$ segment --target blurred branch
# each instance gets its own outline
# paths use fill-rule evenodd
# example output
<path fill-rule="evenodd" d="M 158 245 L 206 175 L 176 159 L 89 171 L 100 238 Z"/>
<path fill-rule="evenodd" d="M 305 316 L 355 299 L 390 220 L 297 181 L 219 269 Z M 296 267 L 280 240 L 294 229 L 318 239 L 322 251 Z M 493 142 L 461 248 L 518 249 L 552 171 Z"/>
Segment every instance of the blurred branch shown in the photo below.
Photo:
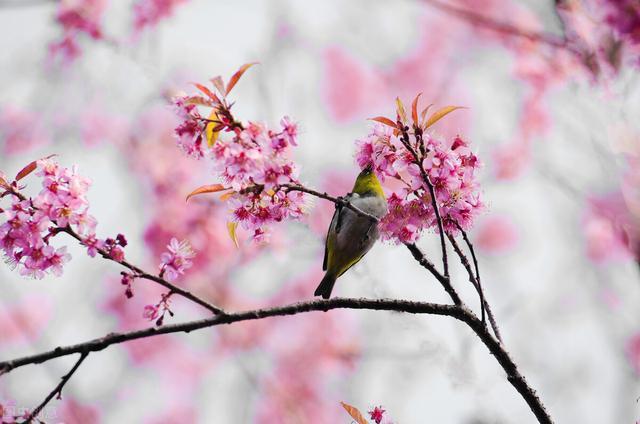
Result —
<path fill-rule="evenodd" d="M 564 49 L 581 58 L 584 58 L 584 53 L 570 45 L 567 41 L 565 37 L 559 37 L 549 33 L 533 31 L 520 28 L 518 26 L 505 22 L 498 21 L 492 18 L 469 9 L 438 0 L 422 0 L 422 2 L 434 8 L 471 24 L 479 26 L 506 35 L 520 38 L 524 38 L 530 41 L 547 45 L 556 48 Z"/>
<path fill-rule="evenodd" d="M 49 394 L 42 403 L 33 410 L 24 421 L 24 424 L 28 424 L 32 422 L 45 407 L 56 395 L 59 400 L 61 397 L 63 388 L 82 363 L 88 356 L 88 352 L 83 352 L 77 361 L 68 373 L 62 377 L 60 382 Z"/>

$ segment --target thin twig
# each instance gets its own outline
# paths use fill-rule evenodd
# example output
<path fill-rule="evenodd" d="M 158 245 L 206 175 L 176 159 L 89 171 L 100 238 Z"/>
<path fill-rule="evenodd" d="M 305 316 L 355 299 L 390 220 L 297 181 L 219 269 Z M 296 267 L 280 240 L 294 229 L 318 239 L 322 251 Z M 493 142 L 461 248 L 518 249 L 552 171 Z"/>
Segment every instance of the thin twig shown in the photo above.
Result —
<path fill-rule="evenodd" d="M 31 423 L 46 406 L 56 395 L 60 399 L 62 394 L 62 389 L 79 367 L 89 354 L 88 352 L 82 352 L 79 358 L 69 372 L 61 378 L 61 380 L 57 386 L 53 389 L 40 405 L 37 406 L 25 420 L 22 424 L 27 424 Z"/>
<path fill-rule="evenodd" d="M 224 310 L 202 299 L 188 291 L 172 284 L 164 279 L 148 273 L 124 260 L 119 261 L 111 257 L 107 251 L 98 247 L 97 250 L 103 258 L 117 263 L 134 272 L 136 278 L 143 278 L 155 282 L 168 289 L 172 292 L 180 295 L 207 309 L 215 314 L 224 313 Z M 53 230 L 56 233 L 64 232 L 69 235 L 84 245 L 84 241 L 81 236 L 77 233 L 69 226 L 64 227 L 58 226 Z M 10 188 L 10 193 L 23 201 L 28 199 L 17 190 Z"/>
<path fill-rule="evenodd" d="M 469 277 L 469 280 L 477 291 L 480 298 L 481 306 L 482 310 L 486 312 L 493 330 L 499 342 L 502 343 L 502 338 L 491 308 L 484 298 L 483 290 L 477 281 L 468 259 L 452 236 L 448 235 L 449 240 L 467 272 Z M 483 319 L 480 321 L 485 325 L 485 320 Z"/>
<path fill-rule="evenodd" d="M 498 21 L 492 18 L 469 9 L 458 6 L 437 0 L 421 0 L 425 3 L 441 11 L 470 23 L 496 32 L 515 37 L 524 38 L 530 41 L 547 45 L 554 48 L 564 49 L 581 58 L 583 57 L 583 52 L 575 48 L 568 43 L 565 37 L 559 37 L 551 34 L 522 29 L 512 24 Z"/>
<path fill-rule="evenodd" d="M 120 261 L 113 258 L 103 249 L 98 248 L 97 250 L 103 258 L 117 263 L 134 272 L 134 277 L 150 280 L 168 289 L 172 292 L 181 296 L 207 309 L 215 314 L 219 314 L 224 313 L 223 309 L 208 302 L 200 298 L 187 290 L 181 288 L 172 284 L 164 279 L 148 273 L 124 260 Z M 60 231 L 68 234 L 77 240 L 82 244 L 84 244 L 82 237 L 69 227 L 60 228 Z"/>
<path fill-rule="evenodd" d="M 495 334 L 498 339 L 502 342 L 502 338 L 497 323 L 489 305 L 489 304 L 484 295 L 484 291 L 482 287 L 480 274 L 479 269 L 479 264 L 476 256 L 474 247 L 467 235 L 466 231 L 457 224 L 459 230 L 460 230 L 464 240 L 471 254 L 474 265 L 475 271 L 476 280 L 483 296 L 483 302 L 488 312 L 488 317 Z"/>
<path fill-rule="evenodd" d="M 303 186 L 291 184 L 283 184 L 279 186 L 284 188 L 288 191 L 297 191 L 306 193 L 314 196 L 320 198 L 331 201 L 340 206 L 346 207 L 352 210 L 357 214 L 370 219 L 375 222 L 380 222 L 379 218 L 362 210 L 355 206 L 350 202 L 341 197 L 334 197 L 329 195 L 325 192 L 321 192 L 310 189 Z"/>

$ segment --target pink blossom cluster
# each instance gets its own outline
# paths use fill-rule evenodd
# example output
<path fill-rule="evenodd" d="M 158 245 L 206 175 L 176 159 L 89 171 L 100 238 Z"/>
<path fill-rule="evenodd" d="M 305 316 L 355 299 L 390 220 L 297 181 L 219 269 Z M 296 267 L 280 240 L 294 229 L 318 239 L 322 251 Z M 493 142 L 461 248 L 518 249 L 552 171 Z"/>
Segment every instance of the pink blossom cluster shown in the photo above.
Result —
<path fill-rule="evenodd" d="M 60 40 L 53 42 L 49 45 L 49 52 L 52 57 L 60 55 L 65 62 L 70 62 L 79 56 L 80 52 L 80 48 L 78 44 L 78 38 L 81 34 L 85 34 L 95 40 L 103 39 L 102 24 L 102 17 L 106 4 L 106 0 L 66 0 L 59 2 L 56 14 L 56 20 L 62 28 L 63 34 Z"/>
<path fill-rule="evenodd" d="M 153 321 L 155 320 L 155 324 L 160 327 L 163 323 L 165 314 L 169 313 L 170 317 L 174 315 L 170 308 L 170 301 L 171 293 L 167 293 L 162 295 L 160 301 L 156 304 L 149 304 L 144 306 L 143 313 L 143 317 L 148 320 Z"/>
<path fill-rule="evenodd" d="M 423 173 L 427 175 L 433 185 L 436 199 L 443 222 L 445 232 L 453 234 L 458 232 L 458 226 L 463 229 L 469 229 L 475 217 L 483 207 L 476 172 L 480 164 L 478 159 L 469 148 L 468 143 L 458 136 L 447 142 L 427 133 L 423 134 L 424 154 L 416 145 L 415 149 L 420 159 L 415 158 L 391 128 L 376 123 L 372 132 L 366 138 L 357 141 L 356 161 L 361 168 L 371 165 L 382 182 L 391 179 L 400 186 L 388 198 L 389 212 L 381 221 L 380 226 L 382 238 L 399 242 L 414 242 L 424 229 L 437 229 L 437 220 L 432 205 L 430 191 L 424 177 Z"/>
<path fill-rule="evenodd" d="M 305 197 L 301 192 L 287 190 L 287 184 L 298 185 L 298 169 L 290 157 L 291 147 L 296 146 L 297 126 L 287 117 L 282 117 L 279 130 L 272 130 L 262 123 L 250 122 L 243 124 L 236 121 L 224 104 L 218 105 L 215 121 L 204 119 L 194 104 L 193 97 L 175 99 L 175 106 L 182 121 L 175 130 L 179 145 L 186 154 L 198 158 L 207 157 L 213 161 L 215 175 L 232 191 L 226 196 L 231 212 L 230 219 L 252 234 L 254 241 L 265 241 L 268 236 L 266 225 L 290 218 L 297 219 L 304 213 Z M 231 137 L 213 139 L 207 135 L 207 126 L 215 125 L 214 132 L 226 131 Z"/>
<path fill-rule="evenodd" d="M 91 183 L 90 180 L 78 174 L 76 167 L 68 168 L 62 167 L 52 159 L 43 159 L 34 163 L 32 168 L 42 180 L 42 189 L 34 198 L 27 198 L 18 192 L 17 181 L 10 186 L 3 177 L 4 196 L 9 196 L 11 200 L 10 208 L 3 211 L 4 221 L 0 226 L 0 248 L 8 263 L 19 268 L 21 274 L 42 279 L 48 271 L 58 276 L 62 274 L 64 265 L 71 257 L 66 251 L 66 247 L 55 248 L 50 243 L 50 239 L 58 233 L 67 229 L 72 230 L 80 237 L 90 256 L 94 256 L 99 252 L 119 262 L 124 259 L 123 249 L 127 243 L 123 235 L 119 234 L 115 239 L 100 240 L 95 236 L 96 219 L 88 213 L 89 204 L 86 195 Z"/>
<path fill-rule="evenodd" d="M 146 27 L 151 27 L 157 25 L 160 20 L 168 18 L 172 16 L 176 7 L 179 5 L 187 2 L 187 0 L 139 0 L 133 5 L 134 21 L 134 30 L 137 32 L 143 31 Z"/>
<path fill-rule="evenodd" d="M 626 40 L 631 44 L 636 45 L 640 45 L 640 3 L 636 0 L 604 0 L 603 5 L 605 12 L 605 21 L 618 35 Z"/>

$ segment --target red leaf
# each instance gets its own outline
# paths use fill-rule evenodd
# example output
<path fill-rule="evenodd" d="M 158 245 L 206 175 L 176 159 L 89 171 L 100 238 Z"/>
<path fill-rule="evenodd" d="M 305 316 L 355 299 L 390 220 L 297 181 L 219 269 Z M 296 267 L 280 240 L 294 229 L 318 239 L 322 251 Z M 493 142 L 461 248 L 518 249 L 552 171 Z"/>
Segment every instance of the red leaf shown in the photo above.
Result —
<path fill-rule="evenodd" d="M 10 187 L 9 185 L 3 177 L 0 177 L 0 187 L 7 189 L 10 189 Z"/>
<path fill-rule="evenodd" d="M 193 83 L 193 85 L 210 98 L 214 103 L 219 104 L 220 102 L 219 98 L 209 89 L 205 86 L 197 83 Z"/>
<path fill-rule="evenodd" d="M 422 93 L 419 93 L 415 98 L 412 104 L 412 118 L 414 126 L 418 126 L 419 125 L 418 120 L 418 116 L 417 109 L 419 98 L 420 97 Z"/>
<path fill-rule="evenodd" d="M 244 73 L 252 66 L 258 63 L 259 62 L 251 62 L 253 63 L 249 63 L 242 65 L 238 71 L 232 75 L 227 85 L 226 91 L 226 95 L 228 95 Z"/>
<path fill-rule="evenodd" d="M 394 123 L 391 119 L 384 117 L 381 116 L 372 118 L 369 119 L 383 124 L 384 124 L 393 128 L 396 128 L 397 126 L 395 122 Z"/>
<path fill-rule="evenodd" d="M 213 193 L 229 189 L 220 184 L 214 184 L 212 185 L 207 185 L 199 187 L 187 195 L 186 200 L 187 201 L 192 197 L 196 195 L 207 193 Z"/>
<path fill-rule="evenodd" d="M 219 93 L 224 96 L 225 94 L 224 82 L 220 76 L 216 76 L 210 80 Z"/>
<path fill-rule="evenodd" d="M 53 154 L 43 158 L 33 161 L 27 165 L 22 169 L 19 171 L 15 178 L 15 181 L 18 181 L 22 179 L 30 174 L 34 171 L 35 171 L 37 167 L 37 163 L 39 160 L 48 159 L 57 155 Z"/>
<path fill-rule="evenodd" d="M 343 402 L 341 402 L 342 407 L 343 407 L 350 416 L 359 424 L 368 424 L 367 422 L 360 411 L 355 407 L 350 405 Z"/>

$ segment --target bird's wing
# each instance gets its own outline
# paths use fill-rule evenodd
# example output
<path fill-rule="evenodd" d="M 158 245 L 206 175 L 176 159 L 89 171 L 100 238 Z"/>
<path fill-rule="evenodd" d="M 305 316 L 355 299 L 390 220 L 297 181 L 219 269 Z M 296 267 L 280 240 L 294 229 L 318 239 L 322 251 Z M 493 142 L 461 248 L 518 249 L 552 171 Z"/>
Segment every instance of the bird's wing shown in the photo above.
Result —
<path fill-rule="evenodd" d="M 371 247 L 367 248 L 363 248 L 362 254 L 356 257 L 352 262 L 348 264 L 342 272 L 340 272 L 339 276 L 343 275 L 346 272 L 353 266 L 359 262 L 369 251 Z M 361 243 L 363 245 L 369 242 L 370 238 L 370 234 L 372 229 L 378 224 L 374 222 L 370 222 L 370 224 L 364 237 L 362 238 Z"/>
<path fill-rule="evenodd" d="M 326 271 L 328 266 L 328 255 L 330 244 L 334 244 L 335 239 L 335 233 L 333 238 L 334 240 L 330 240 L 333 229 L 337 226 L 339 219 L 340 212 L 340 208 L 336 207 L 329 227 L 327 233 L 325 241 L 325 247 L 323 263 L 323 270 Z"/>

